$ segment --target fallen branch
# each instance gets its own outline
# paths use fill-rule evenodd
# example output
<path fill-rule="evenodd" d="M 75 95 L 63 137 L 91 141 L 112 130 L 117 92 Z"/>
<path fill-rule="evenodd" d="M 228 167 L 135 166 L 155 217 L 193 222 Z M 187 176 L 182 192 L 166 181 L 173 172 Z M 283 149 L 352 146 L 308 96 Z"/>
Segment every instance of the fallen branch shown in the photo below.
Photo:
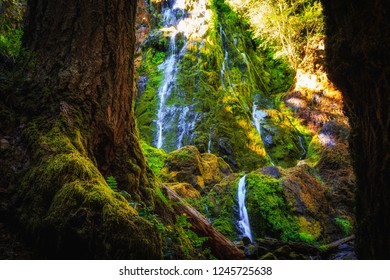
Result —
<path fill-rule="evenodd" d="M 167 187 L 163 186 L 164 192 L 165 190 L 171 200 L 178 203 L 173 204 L 174 211 L 179 215 L 184 213 L 187 215 L 188 219 L 192 226 L 192 230 L 200 237 L 208 237 L 208 239 L 205 243 L 206 246 L 209 246 L 214 256 L 220 259 L 245 259 L 243 252 L 238 249 L 232 242 L 214 228 L 204 216 L 192 207 L 174 192 Z"/>
<path fill-rule="evenodd" d="M 353 235 L 346 237 L 342 239 L 335 241 L 324 246 L 326 251 L 330 251 L 337 248 L 340 245 L 348 242 L 352 240 L 354 240 L 355 236 Z"/>

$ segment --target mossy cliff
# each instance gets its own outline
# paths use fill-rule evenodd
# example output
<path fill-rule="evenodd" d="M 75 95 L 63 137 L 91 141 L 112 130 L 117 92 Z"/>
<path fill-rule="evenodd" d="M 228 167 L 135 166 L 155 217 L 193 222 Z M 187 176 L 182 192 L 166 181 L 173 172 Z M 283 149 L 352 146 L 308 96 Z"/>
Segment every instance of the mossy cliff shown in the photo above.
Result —
<path fill-rule="evenodd" d="M 255 237 L 271 237 L 286 240 L 322 244 L 350 234 L 354 224 L 353 210 L 355 181 L 349 157 L 347 138 L 349 134 L 348 122 L 343 112 L 343 104 L 340 91 L 329 81 L 324 69 L 324 36 L 320 33 L 307 45 L 302 63 L 293 67 L 272 46 L 253 34 L 253 20 L 245 12 L 245 5 L 238 9 L 234 1 L 186 1 L 183 12 L 175 11 L 175 18 L 180 19 L 177 26 L 164 27 L 162 13 L 165 8 L 174 8 L 174 1 L 169 1 L 162 6 L 151 5 L 150 9 L 155 20 L 141 47 L 142 64 L 138 69 L 138 96 L 136 108 L 140 133 L 149 164 L 161 180 L 183 197 L 209 218 L 214 227 L 233 240 L 238 239 L 237 222 L 237 184 L 243 173 L 225 173 L 206 183 L 205 161 L 212 158 L 213 165 L 218 157 L 235 172 L 247 172 L 247 197 L 248 209 Z M 172 82 L 173 88 L 166 100 L 166 128 L 162 149 L 156 149 L 157 121 L 161 87 L 166 76 L 165 64 L 171 53 L 171 31 L 176 28 L 178 32 L 175 37 L 177 62 Z M 211 167 L 217 175 L 221 171 Z"/>
<path fill-rule="evenodd" d="M 223 1 L 207 1 L 204 13 L 197 14 L 202 7 L 190 1 L 187 5 L 185 12 L 189 15 L 181 20 L 188 26 L 176 38 L 176 51 L 180 51 L 176 73 L 176 83 L 166 102 L 166 106 L 170 108 L 166 123 L 169 129 L 164 135 L 164 149 L 168 152 L 185 145 L 196 145 L 201 152 L 210 151 L 224 158 L 234 169 L 253 169 L 269 162 L 262 140 L 253 124 L 252 110 L 255 102 L 267 106 L 266 96 L 271 92 L 279 92 L 287 89 L 291 80 L 291 73 L 287 66 L 280 61 L 270 59 L 270 53 L 258 47 L 256 42 L 252 41 L 246 25 Z M 150 145 L 155 145 L 157 131 L 156 122 L 158 106 L 158 92 L 164 78 L 163 63 L 168 56 L 169 34 L 167 30 L 158 25 L 152 28 L 142 47 L 142 63 L 138 71 L 138 100 L 136 106 L 136 112 L 141 137 Z M 278 72 L 277 76 L 270 74 L 270 70 Z M 196 25 L 197 20 L 201 23 L 202 29 Z M 183 125 L 187 130 L 180 129 Z"/>

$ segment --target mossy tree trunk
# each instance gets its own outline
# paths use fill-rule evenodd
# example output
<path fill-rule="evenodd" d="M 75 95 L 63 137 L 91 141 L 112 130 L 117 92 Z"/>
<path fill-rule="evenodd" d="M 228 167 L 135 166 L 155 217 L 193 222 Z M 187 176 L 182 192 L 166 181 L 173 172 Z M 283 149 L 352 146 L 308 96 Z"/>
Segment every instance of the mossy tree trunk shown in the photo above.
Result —
<path fill-rule="evenodd" d="M 6 93 L 0 95 L 0 103 L 10 114 L 0 113 L 6 120 L 7 128 L 2 124 L 0 134 L 6 134 L 11 144 L 0 148 L 0 183 L 13 198 L 7 199 L 7 209 L 24 234 L 35 244 L 40 247 L 44 257 L 74 259 L 156 259 L 162 257 L 161 237 L 156 228 L 137 213 L 121 195 L 111 190 L 104 178 L 111 174 L 117 179 L 119 187 L 128 191 L 133 199 L 153 208 L 153 177 L 149 172 L 138 141 L 132 107 L 134 97 L 133 84 L 133 56 L 135 41 L 134 30 L 136 1 L 116 0 L 83 1 L 79 0 L 58 1 L 32 0 L 28 2 L 24 46 L 31 51 L 29 67 L 23 70 L 23 81 L 6 88 Z"/>
<path fill-rule="evenodd" d="M 63 112 L 71 126 L 79 126 L 86 140 L 86 148 L 89 155 L 95 162 L 103 175 L 112 175 L 117 178 L 121 187 L 130 192 L 138 192 L 138 186 L 147 184 L 145 177 L 146 165 L 138 143 L 132 106 L 134 97 L 133 84 L 133 57 L 135 41 L 134 25 L 137 1 L 114 0 L 82 1 L 55 1 L 31 0 L 28 4 L 28 11 L 25 32 L 24 43 L 27 48 L 33 51 L 36 56 L 36 69 L 33 77 L 34 87 L 49 91 L 50 95 L 42 108 L 44 113 L 54 117 Z"/>
<path fill-rule="evenodd" d="M 327 30 L 327 60 L 330 77 L 343 92 L 347 111 L 352 127 L 351 145 L 358 184 L 356 212 L 357 225 L 356 242 L 358 257 L 365 259 L 390 259 L 390 190 L 389 186 L 390 168 L 390 145 L 389 141 L 390 121 L 389 109 L 390 105 L 390 58 L 389 54 L 390 36 L 390 24 L 388 19 L 390 12 L 390 5 L 388 0 L 357 1 L 353 0 L 338 1 L 322 0 L 325 7 Z"/>

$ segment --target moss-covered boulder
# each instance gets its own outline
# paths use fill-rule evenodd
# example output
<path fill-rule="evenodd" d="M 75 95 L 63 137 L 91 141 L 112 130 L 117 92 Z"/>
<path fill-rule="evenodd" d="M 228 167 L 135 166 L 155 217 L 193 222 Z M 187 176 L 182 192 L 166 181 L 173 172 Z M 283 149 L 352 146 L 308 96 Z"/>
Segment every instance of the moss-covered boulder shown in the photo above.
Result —
<path fill-rule="evenodd" d="M 172 152 L 168 155 L 164 165 L 163 172 L 165 176 L 167 182 L 185 182 L 190 184 L 199 190 L 202 190 L 205 186 L 204 180 L 202 174 L 203 168 L 201 162 L 201 156 L 198 150 L 193 146 L 187 146 Z"/>
<path fill-rule="evenodd" d="M 313 170 L 307 167 L 296 167 L 285 170 L 285 174 L 282 180 L 283 192 L 286 198 L 286 201 L 291 205 L 294 215 L 298 218 L 299 230 L 299 234 L 301 239 L 308 242 L 313 241 L 332 232 L 332 224 L 330 220 L 333 214 L 335 213 L 325 195 L 327 187 Z"/>
<path fill-rule="evenodd" d="M 204 181 L 206 186 L 212 186 L 220 182 L 224 177 L 229 175 L 232 173 L 232 169 L 230 167 L 222 158 L 210 153 L 203 153 L 205 154 L 201 154 L 201 162 L 203 170 L 203 175 Z"/>
<path fill-rule="evenodd" d="M 247 193 L 247 205 L 249 217 L 253 233 L 257 237 L 270 237 L 287 240 L 295 239 L 298 229 L 298 222 L 292 211 L 291 205 L 287 201 L 284 195 L 282 186 L 280 180 L 274 178 L 260 173 L 261 172 L 251 172 L 247 177 L 246 183 Z"/>
<path fill-rule="evenodd" d="M 264 145 L 274 164 L 278 165 L 285 168 L 288 167 L 295 166 L 298 160 L 300 160 L 305 152 L 299 132 L 292 123 L 289 118 L 290 116 L 285 112 L 283 113 L 274 109 L 269 109 L 265 110 L 262 110 L 261 127 L 261 132 Z"/>
<path fill-rule="evenodd" d="M 349 127 L 342 123 L 336 122 L 328 122 L 323 126 L 318 135 L 319 142 L 321 143 L 320 154 L 320 158 L 316 166 L 322 179 L 326 182 L 329 187 L 326 194 L 337 214 L 337 216 L 345 218 L 351 221 L 354 221 L 355 189 L 355 175 L 353 169 L 349 150 L 350 151 L 348 139 L 349 133 Z M 331 138 L 332 145 L 326 145 L 324 140 L 325 136 Z"/>
<path fill-rule="evenodd" d="M 176 192 L 180 197 L 190 199 L 194 199 L 198 200 L 202 198 L 201 197 L 200 192 L 196 189 L 190 184 L 186 183 L 166 183 L 165 185 L 170 189 Z"/>
<path fill-rule="evenodd" d="M 326 186 L 326 190 L 325 195 L 334 212 L 333 223 L 335 220 L 340 230 L 340 225 L 337 221 L 342 220 L 349 224 L 350 231 L 354 224 L 355 184 L 355 175 L 353 171 L 350 155 L 349 142 L 348 143 L 349 130 L 348 126 L 341 122 L 330 121 L 325 124 L 313 138 L 308 149 L 308 156 L 305 162 L 316 169 L 323 182 Z"/>
<path fill-rule="evenodd" d="M 222 180 L 224 177 L 229 175 L 232 171 L 228 164 L 223 159 L 211 154 L 201 154 L 195 146 L 186 146 L 182 148 L 172 152 L 167 155 L 162 172 L 163 180 L 169 183 L 179 182 L 184 183 L 188 183 L 200 191 L 206 187 L 210 187 Z"/>

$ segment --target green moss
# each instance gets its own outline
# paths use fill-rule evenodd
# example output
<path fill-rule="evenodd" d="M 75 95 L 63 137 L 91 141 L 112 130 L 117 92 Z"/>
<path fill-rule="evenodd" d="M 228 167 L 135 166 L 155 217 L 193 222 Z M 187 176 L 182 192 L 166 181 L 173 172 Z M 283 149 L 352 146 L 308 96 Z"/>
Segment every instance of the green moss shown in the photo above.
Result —
<path fill-rule="evenodd" d="M 162 149 L 158 149 L 148 145 L 146 142 L 141 140 L 140 143 L 141 143 L 141 147 L 147 160 L 147 162 L 149 166 L 157 177 L 161 177 L 161 171 L 164 165 L 165 160 L 167 156 L 163 150 Z"/>
<path fill-rule="evenodd" d="M 307 158 L 307 162 L 313 167 L 317 165 L 321 157 L 322 146 L 318 138 L 318 135 L 315 135 L 310 143 L 308 147 Z"/>
<path fill-rule="evenodd" d="M 52 124 L 52 128 L 47 132 L 38 129 L 36 122 L 32 122 L 24 131 L 24 136 L 34 154 L 34 165 L 22 179 L 19 194 L 23 201 L 20 210 L 20 221 L 30 235 L 34 239 L 47 250 L 49 255 L 58 256 L 73 256 L 77 254 L 79 258 L 161 258 L 161 242 L 159 236 L 150 223 L 139 217 L 137 213 L 120 194 L 111 190 L 104 178 L 89 157 L 79 152 L 68 135 L 82 135 L 78 133 L 65 133 L 66 129 L 59 122 Z M 77 145 L 84 141 L 77 139 Z"/>
<path fill-rule="evenodd" d="M 274 178 L 253 172 L 247 175 L 247 205 L 253 232 L 254 230 L 255 235 L 260 237 L 271 236 L 285 240 L 297 240 L 298 221 L 292 214 L 292 209 L 288 206 L 284 197 L 283 190 L 280 182 Z"/>
<path fill-rule="evenodd" d="M 298 238 L 303 242 L 309 244 L 313 244 L 315 242 L 315 238 L 309 233 L 299 232 L 298 234 Z"/>
<path fill-rule="evenodd" d="M 234 223 L 232 222 L 232 218 L 221 217 L 216 219 L 212 222 L 213 227 L 221 233 L 227 237 L 232 240 L 236 239 L 237 234 L 236 233 L 236 229 Z"/>
<path fill-rule="evenodd" d="M 339 218 L 335 218 L 335 220 L 336 224 L 340 227 L 346 237 L 352 233 L 352 226 L 351 222 L 347 219 Z"/>
<path fill-rule="evenodd" d="M 174 152 L 169 155 L 169 158 L 175 157 L 179 160 L 184 161 L 189 160 L 193 158 L 194 158 L 195 154 L 191 151 L 187 149 L 180 149 Z"/>
<path fill-rule="evenodd" d="M 195 201 L 189 201 L 193 206 L 207 217 L 208 217 L 214 227 L 219 231 L 232 240 L 236 240 L 238 236 L 236 226 L 237 214 L 236 210 L 237 206 L 236 197 L 239 178 L 238 174 L 233 174 L 223 179 L 218 185 L 217 183 L 201 200 Z"/>
<path fill-rule="evenodd" d="M 150 48 L 144 52 L 142 63 L 138 71 L 138 75 L 147 77 L 147 83 L 144 91 L 138 93 L 139 97 L 137 100 L 135 107 L 135 116 L 136 114 L 138 128 L 141 136 L 148 144 L 152 144 L 155 136 L 156 126 L 154 121 L 157 115 L 158 106 L 159 102 L 158 97 L 158 89 L 161 85 L 164 76 L 162 71 L 157 68 L 165 59 L 165 53 L 156 51 Z"/>
<path fill-rule="evenodd" d="M 157 216 L 148 209 L 142 209 L 142 215 L 153 223 L 160 233 L 162 237 L 164 256 L 167 259 L 211 259 L 215 258 L 211 254 L 210 248 L 206 247 L 204 244 L 208 237 L 200 237 L 192 230 L 192 226 L 185 214 L 178 215 L 172 223 L 164 224 L 158 216 Z"/>
<path fill-rule="evenodd" d="M 23 31 L 19 29 L 15 30 L 10 30 L 5 34 L 0 34 L 0 54 L 6 56 L 10 58 L 15 59 L 18 57 L 21 52 L 22 48 L 22 41 Z"/>
<path fill-rule="evenodd" d="M 5 1 L 5 4 L 2 3 L 2 10 L 0 14 L 0 55 L 16 60 L 22 52 L 22 38 L 23 34 L 22 25 L 24 13 L 23 1 L 14 0 L 12 1 Z"/>

